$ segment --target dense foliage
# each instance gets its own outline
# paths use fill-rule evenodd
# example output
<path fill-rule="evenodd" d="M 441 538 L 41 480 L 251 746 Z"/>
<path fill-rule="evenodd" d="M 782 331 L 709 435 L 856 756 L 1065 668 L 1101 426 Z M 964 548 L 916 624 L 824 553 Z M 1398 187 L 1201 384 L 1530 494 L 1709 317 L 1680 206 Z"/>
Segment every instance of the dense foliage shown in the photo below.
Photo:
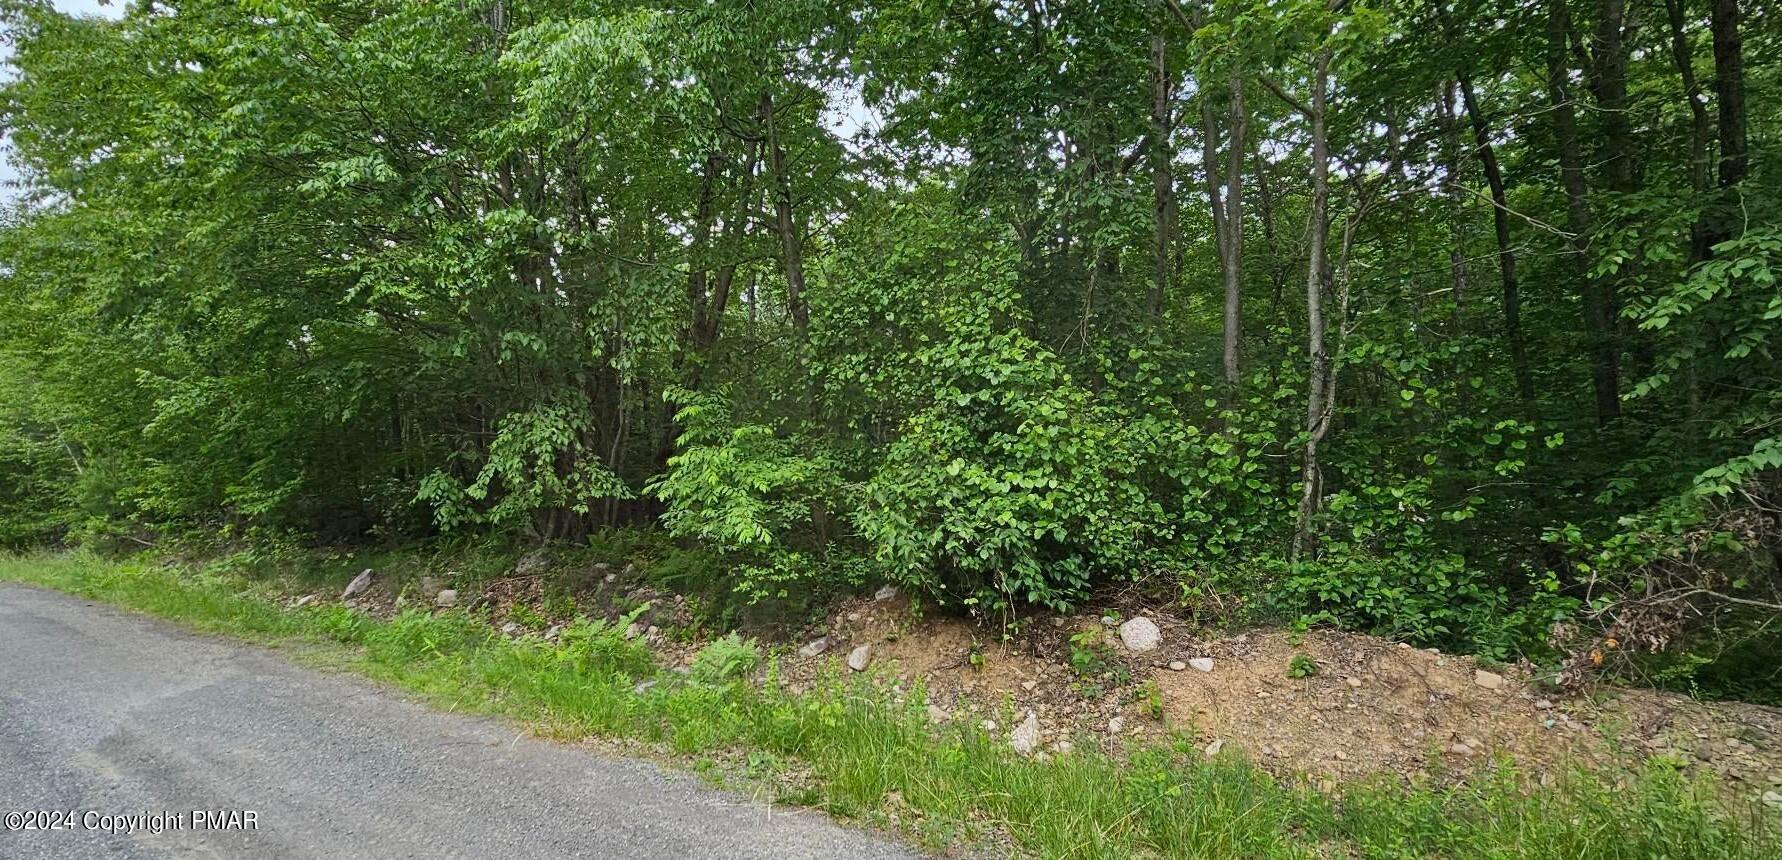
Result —
<path fill-rule="evenodd" d="M 1763 0 L 1252 0 L 571 1 L 139 0 L 116 21 L 67 17 L 36 1 L 3 3 L 15 74 L 0 101 L 22 179 L 0 241 L 0 541 L 138 539 L 177 529 L 298 532 L 325 539 L 479 531 L 575 541 L 601 525 L 655 523 L 716 553 L 740 591 L 759 598 L 884 576 L 992 614 L 1071 605 L 1101 586 L 1135 582 L 1210 615 L 1277 612 L 1507 655 L 1557 631 L 1589 629 L 1607 646 L 1673 647 L 1707 625 L 1763 630 L 1778 611 L 1782 394 L 1772 343 L 1782 325 L 1781 33 Z"/>

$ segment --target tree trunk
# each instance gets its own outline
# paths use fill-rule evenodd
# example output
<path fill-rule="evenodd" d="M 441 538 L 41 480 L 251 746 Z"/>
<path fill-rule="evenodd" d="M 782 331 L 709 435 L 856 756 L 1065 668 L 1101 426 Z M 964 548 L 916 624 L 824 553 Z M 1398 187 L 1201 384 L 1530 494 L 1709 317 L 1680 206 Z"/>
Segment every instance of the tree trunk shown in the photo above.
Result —
<path fill-rule="evenodd" d="M 1241 381 L 1240 354 L 1241 320 L 1241 276 L 1243 233 L 1242 206 L 1242 169 L 1248 116 L 1244 96 L 1244 79 L 1235 62 L 1229 77 L 1230 101 L 1230 116 L 1227 152 L 1225 215 L 1223 219 L 1224 241 L 1220 247 L 1222 272 L 1224 281 L 1223 366 L 1226 383 L 1235 388 Z"/>
<path fill-rule="evenodd" d="M 1170 77 L 1167 64 L 1165 37 L 1160 31 L 1152 36 L 1152 87 L 1150 156 L 1154 198 L 1155 232 L 1153 254 L 1154 279 L 1147 304 L 1149 314 L 1154 318 L 1162 313 L 1171 273 L 1171 251 L 1176 230 L 1173 175 L 1171 170 L 1170 125 Z"/>
<path fill-rule="evenodd" d="M 1689 156 L 1691 188 L 1698 201 L 1704 201 L 1710 185 L 1709 147 L 1713 132 L 1712 123 L 1702 98 L 1702 90 L 1693 65 L 1694 59 L 1687 35 L 1681 0 L 1665 0 L 1672 57 L 1680 77 L 1691 118 L 1691 134 Z M 1691 227 L 1691 241 L 1688 262 L 1692 264 L 1708 258 L 1711 246 L 1708 208 L 1706 206 Z"/>
<path fill-rule="evenodd" d="M 1713 0 L 1710 18 L 1716 72 L 1715 87 L 1717 100 L 1720 150 L 1719 183 L 1722 188 L 1730 188 L 1740 183 L 1746 176 L 1748 164 L 1744 76 L 1740 27 L 1741 11 L 1737 0 Z"/>
<path fill-rule="evenodd" d="M 1309 375 L 1305 426 L 1307 433 L 1302 463 L 1302 489 L 1292 554 L 1296 561 L 1316 554 L 1315 518 L 1321 510 L 1322 494 L 1319 446 L 1329 430 L 1332 404 L 1326 400 L 1331 362 L 1326 350 L 1323 302 L 1327 272 L 1329 161 L 1326 104 L 1331 49 L 1327 46 L 1320 50 L 1312 80 L 1312 94 L 1307 114 L 1311 129 L 1311 188 L 1309 204 L 1308 259 L 1306 288 Z"/>
<path fill-rule="evenodd" d="M 1486 178 L 1493 204 L 1493 221 L 1500 273 L 1505 338 L 1510 352 L 1513 375 L 1519 399 L 1526 404 L 1534 402 L 1534 388 L 1520 316 L 1520 297 L 1515 254 L 1511 244 L 1509 212 L 1505 182 L 1491 140 L 1489 126 L 1480 109 L 1470 75 L 1462 72 L 1458 77 L 1464 107 L 1469 117 L 1477 149 L 1477 155 Z"/>
<path fill-rule="evenodd" d="M 1450 239 L 1449 262 L 1454 305 L 1454 317 L 1457 333 L 1465 334 L 1465 305 L 1468 277 L 1465 252 L 1467 233 L 1465 226 L 1465 208 L 1460 191 L 1461 149 L 1456 112 L 1455 85 L 1448 81 L 1442 81 L 1437 96 L 1439 130 L 1441 134 L 1444 160 L 1443 191 L 1450 209 Z"/>
<path fill-rule="evenodd" d="M 781 240 L 784 270 L 787 283 L 788 308 L 791 314 L 795 331 L 802 338 L 808 328 L 809 318 L 804 296 L 805 286 L 802 253 L 802 240 L 796 225 L 790 179 L 786 163 L 786 154 L 778 132 L 778 124 L 771 93 L 764 90 L 760 98 L 760 110 L 767 133 L 766 143 L 770 156 L 770 167 L 775 185 L 776 228 Z"/>
<path fill-rule="evenodd" d="M 1598 425 L 1606 425 L 1619 416 L 1618 353 L 1613 335 L 1614 317 L 1611 308 L 1612 295 L 1604 288 L 1604 280 L 1591 275 L 1585 249 L 1592 227 L 1583 162 L 1570 86 L 1570 67 L 1566 58 L 1571 27 L 1564 0 L 1549 0 L 1547 67 L 1549 92 L 1552 103 L 1552 122 L 1567 205 L 1567 251 L 1576 278 L 1582 286 L 1583 314 L 1591 356 L 1592 379 Z"/>

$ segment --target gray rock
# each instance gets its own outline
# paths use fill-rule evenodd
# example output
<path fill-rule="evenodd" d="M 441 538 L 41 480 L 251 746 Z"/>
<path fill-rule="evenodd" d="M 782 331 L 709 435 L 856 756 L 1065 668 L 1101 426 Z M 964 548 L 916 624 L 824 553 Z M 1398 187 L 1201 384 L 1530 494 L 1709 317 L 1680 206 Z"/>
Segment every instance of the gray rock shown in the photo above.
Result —
<path fill-rule="evenodd" d="M 293 604 L 293 608 L 301 608 L 312 603 L 318 598 L 314 593 L 302 596 Z"/>
<path fill-rule="evenodd" d="M 797 652 L 800 657 L 807 658 L 813 658 L 821 655 L 829 649 L 830 645 L 829 639 L 825 636 L 813 640 L 805 645 Z"/>
<path fill-rule="evenodd" d="M 545 632 L 544 637 L 547 640 L 555 640 L 560 637 L 563 630 L 563 625 L 558 624 L 554 624 Z"/>
<path fill-rule="evenodd" d="M 1040 724 L 1036 714 L 1030 711 L 1024 721 L 1010 733 L 1010 744 L 1015 751 L 1022 755 L 1032 755 L 1038 747 L 1040 742 Z"/>
<path fill-rule="evenodd" d="M 1023 690 L 1030 692 L 1035 690 L 1038 686 L 1038 682 L 1034 680 L 1030 680 L 1022 682 L 1021 686 Z"/>
<path fill-rule="evenodd" d="M 549 567 L 551 559 L 548 551 L 541 548 L 528 553 L 519 559 L 514 568 L 514 573 L 519 576 L 533 576 L 543 573 Z"/>
<path fill-rule="evenodd" d="M 435 605 L 442 608 L 448 608 L 456 605 L 458 597 L 458 592 L 453 589 L 442 589 L 436 593 L 434 600 Z"/>
<path fill-rule="evenodd" d="M 1124 727 L 1125 721 L 1123 717 L 1117 716 L 1110 720 L 1107 726 L 1108 733 L 1111 735 L 1116 735 L 1120 734 Z"/>
<path fill-rule="evenodd" d="M 644 634 L 644 630 L 643 625 L 634 621 L 629 624 L 622 633 L 624 639 L 631 640 L 636 639 Z"/>
<path fill-rule="evenodd" d="M 1168 668 L 1172 671 L 1183 671 L 1187 669 L 1187 665 L 1184 661 L 1172 661 L 1168 664 Z"/>
<path fill-rule="evenodd" d="M 504 635 L 513 636 L 520 631 L 520 625 L 514 622 L 507 622 L 500 627 L 500 632 Z"/>
<path fill-rule="evenodd" d="M 373 570 L 368 568 L 364 570 L 351 581 L 342 592 L 340 599 L 344 600 L 364 593 L 370 586 L 373 575 Z"/>
<path fill-rule="evenodd" d="M 1474 683 L 1478 686 L 1488 690 L 1500 690 L 1505 680 L 1501 675 L 1481 669 L 1474 672 Z"/>
<path fill-rule="evenodd" d="M 847 665 L 852 671 L 861 672 L 867 668 L 871 659 L 869 644 L 862 644 L 851 650 L 846 659 Z"/>
<path fill-rule="evenodd" d="M 938 724 L 947 722 L 950 718 L 950 713 L 944 709 L 934 704 L 930 703 L 927 707 L 927 714 L 931 722 Z"/>
<path fill-rule="evenodd" d="M 1122 642 L 1129 651 L 1140 652 L 1154 650 L 1161 642 L 1161 632 L 1156 623 L 1145 617 L 1134 617 L 1119 626 L 1119 635 Z"/>
<path fill-rule="evenodd" d="M 891 600 L 897 597 L 899 593 L 897 586 L 890 584 L 886 584 L 877 590 L 874 596 L 875 601 L 883 602 Z"/>
<path fill-rule="evenodd" d="M 1209 657 L 1197 657 L 1187 661 L 1189 666 L 1201 672 L 1213 672 L 1215 664 L 1214 659 Z"/>
<path fill-rule="evenodd" d="M 417 586 L 419 592 L 425 599 L 430 599 L 445 587 L 442 581 L 436 577 L 430 576 L 422 576 L 419 580 Z"/>
<path fill-rule="evenodd" d="M 657 684 L 657 680 L 651 679 L 640 682 L 634 686 L 633 691 L 634 695 L 642 696 L 654 689 Z"/>
<path fill-rule="evenodd" d="M 1762 803 L 1766 806 L 1773 809 L 1782 809 L 1782 792 L 1771 790 L 1763 793 L 1761 797 Z"/>
<path fill-rule="evenodd" d="M 1214 739 L 1204 750 L 1204 755 L 1210 758 L 1218 755 L 1223 748 L 1225 743 L 1224 739 Z"/>

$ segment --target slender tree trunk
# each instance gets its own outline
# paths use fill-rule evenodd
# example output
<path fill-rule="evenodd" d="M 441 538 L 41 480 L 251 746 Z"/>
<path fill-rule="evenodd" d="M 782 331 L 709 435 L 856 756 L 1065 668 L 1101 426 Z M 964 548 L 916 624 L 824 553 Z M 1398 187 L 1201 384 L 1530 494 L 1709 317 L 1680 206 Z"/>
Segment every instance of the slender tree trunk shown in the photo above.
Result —
<path fill-rule="evenodd" d="M 1455 84 L 1445 80 L 1440 86 L 1437 96 L 1438 122 L 1443 144 L 1444 171 L 1442 187 L 1450 209 L 1450 244 L 1449 257 L 1454 306 L 1454 318 L 1457 332 L 1465 333 L 1465 309 L 1468 278 L 1465 250 L 1467 235 L 1465 220 L 1465 206 L 1460 192 L 1461 148 L 1456 112 Z"/>
<path fill-rule="evenodd" d="M 808 328 L 809 317 L 804 295 L 805 287 L 802 252 L 802 242 L 796 223 L 791 184 L 786 162 L 786 153 L 778 132 L 778 124 L 771 93 L 764 90 L 760 99 L 760 110 L 767 133 L 766 143 L 770 158 L 770 167 L 775 185 L 776 228 L 781 240 L 784 272 L 787 281 L 788 303 L 795 331 L 802 338 Z"/>
<path fill-rule="evenodd" d="M 1611 307 L 1612 296 L 1605 289 L 1604 280 L 1590 275 L 1585 246 L 1592 227 L 1583 162 L 1570 83 L 1570 67 L 1566 57 L 1571 23 L 1563 0 L 1549 0 L 1547 65 L 1549 94 L 1552 102 L 1552 125 L 1559 157 L 1562 184 L 1567 202 L 1567 250 L 1575 276 L 1582 287 L 1583 311 L 1586 333 L 1590 343 L 1592 379 L 1598 424 L 1605 425 L 1619 416 L 1618 350 L 1613 336 L 1614 316 Z"/>
<path fill-rule="evenodd" d="M 1685 101 L 1689 108 L 1691 117 L 1691 134 L 1689 156 L 1691 188 L 1697 199 L 1704 201 L 1710 186 L 1710 144 L 1713 134 L 1712 123 L 1702 97 L 1702 89 L 1694 70 L 1694 56 L 1688 40 L 1681 0 L 1665 0 L 1672 57 L 1682 83 Z M 1694 263 L 1707 259 L 1710 253 L 1709 207 L 1705 207 L 1691 227 L 1689 262 Z"/>
<path fill-rule="evenodd" d="M 1741 12 L 1738 0 L 1713 0 L 1710 18 L 1716 73 L 1715 82 L 1720 145 L 1719 183 L 1722 188 L 1730 188 L 1742 182 L 1747 173 L 1748 164 L 1744 75 L 1740 26 Z"/>
<path fill-rule="evenodd" d="M 1227 151 L 1225 215 L 1223 219 L 1224 240 L 1220 247 L 1222 272 L 1224 282 L 1223 367 L 1226 384 L 1234 388 L 1241 382 L 1240 352 L 1241 326 L 1241 278 L 1243 231 L 1242 206 L 1242 171 L 1248 115 L 1245 104 L 1243 75 L 1235 63 L 1229 75 L 1230 115 Z"/>
<path fill-rule="evenodd" d="M 1329 175 L 1329 160 L 1326 105 L 1331 49 L 1327 46 L 1320 50 L 1313 75 L 1311 100 L 1307 111 L 1311 134 L 1311 187 L 1309 204 L 1308 259 L 1306 290 L 1308 325 L 1308 388 L 1305 424 L 1307 435 L 1302 462 L 1302 489 L 1292 556 L 1297 560 L 1313 556 L 1317 551 L 1315 519 L 1322 508 L 1322 487 L 1319 447 L 1329 430 L 1332 404 L 1327 401 L 1332 362 L 1326 351 L 1323 300 L 1328 272 L 1327 262 Z"/>
<path fill-rule="evenodd" d="M 1174 193 L 1174 183 L 1171 167 L 1170 129 L 1171 121 L 1170 111 L 1171 79 L 1168 69 L 1164 34 L 1160 31 L 1152 36 L 1152 88 L 1150 153 L 1154 200 L 1155 230 L 1153 254 L 1154 279 L 1147 303 L 1149 314 L 1154 318 L 1162 314 L 1171 272 L 1171 252 L 1176 231 Z"/>
<path fill-rule="evenodd" d="M 1519 399 L 1526 404 L 1534 401 L 1534 389 L 1521 322 L 1521 305 L 1515 253 L 1511 244 L 1510 223 L 1506 186 L 1491 138 L 1489 126 L 1479 106 L 1470 75 L 1462 73 L 1458 77 L 1464 107 L 1469 117 L 1476 145 L 1477 155 L 1486 178 L 1493 204 L 1493 223 L 1499 263 L 1505 337 L 1510 352 L 1513 376 Z"/>

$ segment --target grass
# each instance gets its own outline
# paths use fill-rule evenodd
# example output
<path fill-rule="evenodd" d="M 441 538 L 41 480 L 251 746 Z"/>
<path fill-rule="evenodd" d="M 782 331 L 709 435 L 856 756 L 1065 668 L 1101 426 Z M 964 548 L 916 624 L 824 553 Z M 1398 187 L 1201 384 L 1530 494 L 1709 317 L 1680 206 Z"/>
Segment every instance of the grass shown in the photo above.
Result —
<path fill-rule="evenodd" d="M 772 680 L 757 685 L 742 678 L 764 658 L 752 643 L 731 636 L 714 642 L 688 675 L 662 670 L 643 646 L 622 638 L 620 625 L 580 621 L 555 645 L 495 636 L 481 620 L 463 613 L 407 612 L 384 622 L 333 604 L 286 610 L 263 580 L 224 571 L 78 555 L 0 556 L 0 579 L 44 586 L 168 618 L 189 627 L 331 655 L 331 662 L 424 695 L 443 706 L 507 715 L 551 736 L 622 738 L 689 759 L 743 761 L 742 774 L 792 789 L 780 798 L 898 830 L 933 849 L 985 837 L 1022 855 L 1065 858 L 1179 857 L 1184 858 L 1757 858 L 1782 856 L 1776 819 L 1752 806 L 1728 807 L 1710 785 L 1693 782 L 1661 763 L 1612 773 L 1573 773 L 1549 787 L 1537 788 L 1505 762 L 1452 787 L 1411 787 L 1385 781 L 1345 786 L 1340 796 L 1272 777 L 1231 753 L 1209 761 L 1186 743 L 1142 750 L 1122 760 L 1082 751 L 1044 761 L 1022 759 L 974 727 L 937 729 L 927 722 L 920 688 L 897 695 L 864 681 L 834 677 L 811 692 L 794 694 Z"/>

